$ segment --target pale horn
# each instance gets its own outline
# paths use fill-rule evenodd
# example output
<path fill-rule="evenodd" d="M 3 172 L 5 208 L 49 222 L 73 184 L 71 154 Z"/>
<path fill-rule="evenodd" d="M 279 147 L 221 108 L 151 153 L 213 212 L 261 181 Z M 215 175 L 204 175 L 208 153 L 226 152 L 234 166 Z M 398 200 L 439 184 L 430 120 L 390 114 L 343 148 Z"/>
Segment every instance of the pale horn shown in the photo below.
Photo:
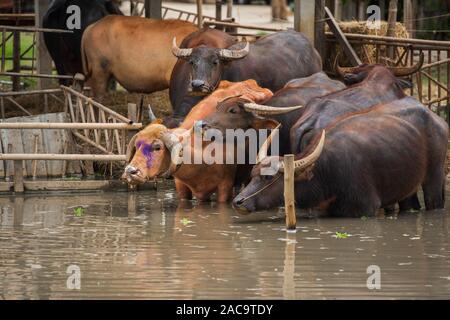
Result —
<path fill-rule="evenodd" d="M 307 156 L 294 162 L 294 167 L 295 173 L 300 172 L 306 168 L 312 165 L 320 156 L 323 150 L 323 149 L 325 142 L 325 130 L 323 130 L 319 142 L 312 153 L 311 153 Z M 284 172 L 284 163 L 280 161 L 280 168 L 279 168 L 281 172 Z"/>
<path fill-rule="evenodd" d="M 274 138 L 278 133 L 281 126 L 281 124 L 278 124 L 271 132 L 269 136 L 264 142 L 259 151 L 256 160 L 256 164 L 262 163 L 261 162 L 262 160 L 267 157 L 268 150 Z"/>
<path fill-rule="evenodd" d="M 245 104 L 244 105 L 244 109 L 249 112 L 253 112 L 258 114 L 261 115 L 275 115 L 282 114 L 298 110 L 304 107 L 303 105 L 288 107 L 273 107 L 264 105 L 260 105 L 255 103 L 247 103 Z"/>
<path fill-rule="evenodd" d="M 189 57 L 192 53 L 192 48 L 184 49 L 179 48 L 176 43 L 176 37 L 173 38 L 172 49 L 172 54 L 178 58 L 185 58 Z"/>
<path fill-rule="evenodd" d="M 250 46 L 249 42 L 246 42 L 246 46 L 242 49 L 231 50 L 229 49 L 221 49 L 219 52 L 220 59 L 221 58 L 227 60 L 231 60 L 245 58 L 243 57 L 247 56 L 250 50 Z"/>

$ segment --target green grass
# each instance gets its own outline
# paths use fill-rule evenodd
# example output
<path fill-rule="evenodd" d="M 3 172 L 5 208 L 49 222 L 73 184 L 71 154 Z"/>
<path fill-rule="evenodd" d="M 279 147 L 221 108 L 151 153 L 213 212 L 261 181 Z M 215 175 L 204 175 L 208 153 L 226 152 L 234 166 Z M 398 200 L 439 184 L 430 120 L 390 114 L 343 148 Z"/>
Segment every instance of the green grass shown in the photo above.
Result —
<path fill-rule="evenodd" d="M 20 45 L 21 49 L 21 54 L 27 50 L 33 43 L 33 33 L 21 33 Z M 13 55 L 13 39 L 12 37 L 6 42 L 5 51 L 5 57 L 8 59 L 12 59 Z M 37 82 L 35 78 L 22 78 L 21 81 L 24 82 L 25 86 L 31 88 L 35 87 Z M 13 67 L 13 60 L 5 60 L 5 71 L 11 71 Z M 25 66 L 32 67 L 32 61 L 28 61 L 22 60 L 21 63 L 21 67 Z M 32 50 L 28 51 L 22 58 L 32 58 L 33 54 Z M 4 76 L 0 76 L 0 80 L 8 81 L 12 78 Z M 6 33 L 7 37 L 11 34 L 10 33 Z M 29 72 L 28 70 L 21 72 Z"/>

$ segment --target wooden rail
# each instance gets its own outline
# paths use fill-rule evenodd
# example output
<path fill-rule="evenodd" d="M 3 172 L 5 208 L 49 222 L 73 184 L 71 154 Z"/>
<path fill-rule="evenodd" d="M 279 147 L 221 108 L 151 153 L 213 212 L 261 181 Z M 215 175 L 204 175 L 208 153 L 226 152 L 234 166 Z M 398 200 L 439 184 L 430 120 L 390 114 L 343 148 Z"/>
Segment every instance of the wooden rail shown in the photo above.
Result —
<path fill-rule="evenodd" d="M 26 122 L 14 123 L 0 123 L 0 129 L 72 129 L 91 129 L 106 130 L 122 129 L 131 130 L 138 130 L 142 128 L 142 124 L 140 123 L 126 124 L 128 123 L 57 123 L 47 123 Z"/>
<path fill-rule="evenodd" d="M 0 153 L 0 160 L 39 160 L 52 161 L 71 160 L 94 161 L 126 161 L 126 155 L 110 155 L 88 154 L 8 154 Z"/>

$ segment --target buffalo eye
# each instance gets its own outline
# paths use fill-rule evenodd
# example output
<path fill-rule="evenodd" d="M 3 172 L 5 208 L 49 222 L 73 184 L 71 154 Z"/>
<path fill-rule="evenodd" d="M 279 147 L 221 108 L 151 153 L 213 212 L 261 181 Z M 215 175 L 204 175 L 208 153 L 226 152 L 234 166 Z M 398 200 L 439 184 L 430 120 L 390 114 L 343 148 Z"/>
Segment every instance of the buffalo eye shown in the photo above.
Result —
<path fill-rule="evenodd" d="M 262 179 L 265 181 L 271 181 L 273 179 L 273 175 L 262 175 Z"/>
<path fill-rule="evenodd" d="M 219 64 L 219 60 L 215 60 L 214 59 L 213 64 L 217 66 Z"/>
<path fill-rule="evenodd" d="M 160 151 L 162 148 L 160 144 L 154 144 L 153 146 L 152 144 L 152 149 L 155 151 Z"/>
<path fill-rule="evenodd" d="M 192 67 L 194 65 L 194 61 L 193 60 L 189 60 L 188 62 Z"/>
<path fill-rule="evenodd" d="M 236 112 L 238 111 L 234 108 L 230 108 L 228 112 L 234 114 L 238 113 Z"/>

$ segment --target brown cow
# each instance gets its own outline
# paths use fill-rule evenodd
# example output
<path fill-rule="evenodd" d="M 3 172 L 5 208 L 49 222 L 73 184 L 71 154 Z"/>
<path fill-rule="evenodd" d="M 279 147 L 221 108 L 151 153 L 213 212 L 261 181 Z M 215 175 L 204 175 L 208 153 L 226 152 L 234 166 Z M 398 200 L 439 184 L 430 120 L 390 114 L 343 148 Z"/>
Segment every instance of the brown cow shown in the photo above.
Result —
<path fill-rule="evenodd" d="M 171 153 L 175 145 L 190 135 L 195 122 L 204 118 L 215 111 L 218 102 L 228 97 L 239 95 L 248 100 L 258 103 L 270 98 L 273 94 L 270 90 L 259 87 L 255 80 L 247 80 L 242 82 L 234 83 L 222 81 L 219 88 L 193 108 L 179 128 L 170 130 L 160 124 L 151 124 L 135 136 L 131 141 L 127 153 L 128 163 L 122 177 L 132 183 L 141 183 L 154 178 L 171 174 L 175 179 L 175 184 L 179 198 L 184 199 L 191 199 L 193 194 L 198 200 L 208 200 L 213 193 L 217 191 L 217 201 L 224 202 L 231 200 L 235 177 L 236 165 L 218 164 L 182 164 L 178 166 L 171 164 Z M 183 151 L 192 147 L 184 144 Z M 194 139 L 186 139 L 187 142 Z"/>
<path fill-rule="evenodd" d="M 109 80 L 114 77 L 128 92 L 150 93 L 168 88 L 173 67 L 177 60 L 171 53 L 172 41 L 175 36 L 181 42 L 187 35 L 198 30 L 196 26 L 189 22 L 178 20 L 152 20 L 139 17 L 117 16 L 108 16 L 85 29 L 82 40 L 82 47 L 83 69 L 95 97 L 100 100 L 106 93 Z"/>

